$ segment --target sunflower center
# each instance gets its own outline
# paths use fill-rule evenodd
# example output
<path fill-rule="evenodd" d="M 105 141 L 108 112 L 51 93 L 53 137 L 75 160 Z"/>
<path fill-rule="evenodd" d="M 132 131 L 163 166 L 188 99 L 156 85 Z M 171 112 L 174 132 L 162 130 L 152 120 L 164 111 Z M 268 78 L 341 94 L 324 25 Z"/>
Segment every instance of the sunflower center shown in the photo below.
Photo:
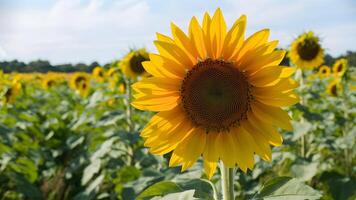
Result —
<path fill-rule="evenodd" d="M 333 85 L 331 88 L 331 93 L 333 96 L 337 96 L 337 89 L 336 85 Z"/>
<path fill-rule="evenodd" d="M 136 55 L 135 57 L 134 55 L 130 61 L 130 64 L 131 70 L 137 74 L 141 74 L 145 72 L 145 70 L 143 66 L 142 67 L 142 62 L 147 60 L 144 56 L 140 55 Z"/>
<path fill-rule="evenodd" d="M 343 68 L 343 65 L 341 64 L 339 64 L 337 68 L 337 72 L 341 72 Z"/>
<path fill-rule="evenodd" d="M 79 87 L 81 82 L 85 82 L 86 80 L 86 78 L 82 77 L 78 77 L 75 79 L 75 83 L 76 87 Z"/>
<path fill-rule="evenodd" d="M 217 60 L 208 59 L 198 63 L 186 74 L 181 87 L 181 96 L 183 109 L 192 122 L 197 126 L 201 126 L 207 130 L 223 131 L 228 129 L 233 126 L 238 125 L 239 121 L 247 117 L 247 112 L 250 107 L 251 94 L 250 93 L 250 86 L 243 72 L 240 71 L 234 67 L 233 63 Z"/>
<path fill-rule="evenodd" d="M 318 54 L 320 50 L 320 46 L 317 41 L 316 41 L 313 39 L 305 39 L 303 42 L 298 44 L 297 49 L 299 56 L 304 60 L 313 60 Z"/>

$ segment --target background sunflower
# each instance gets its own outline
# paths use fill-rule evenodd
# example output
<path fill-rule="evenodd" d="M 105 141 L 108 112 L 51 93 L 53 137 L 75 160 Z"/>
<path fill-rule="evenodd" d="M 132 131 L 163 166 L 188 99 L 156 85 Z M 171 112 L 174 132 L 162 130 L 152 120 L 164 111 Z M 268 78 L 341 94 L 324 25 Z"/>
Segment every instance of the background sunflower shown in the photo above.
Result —
<path fill-rule="evenodd" d="M 324 65 L 320 67 L 318 71 L 318 76 L 321 78 L 326 78 L 330 76 L 330 67 L 329 67 L 325 65 Z"/>
<path fill-rule="evenodd" d="M 334 64 L 332 68 L 332 70 L 335 75 L 340 77 L 344 75 L 347 70 L 347 59 L 341 58 L 343 59 L 338 59 Z"/>
<path fill-rule="evenodd" d="M 120 64 L 122 71 L 125 76 L 130 78 L 135 79 L 140 76 L 147 76 L 148 74 L 144 68 L 142 64 L 142 62 L 149 60 L 149 57 L 147 51 L 143 48 L 141 49 L 135 50 L 131 50 L 122 60 Z"/>
<path fill-rule="evenodd" d="M 320 43 L 320 39 L 311 31 L 302 34 L 298 36 L 298 38 L 293 41 L 291 45 L 289 53 L 289 57 L 292 63 L 293 63 L 298 67 L 302 68 L 311 69 L 319 66 L 323 63 L 324 59 L 324 51 Z"/>

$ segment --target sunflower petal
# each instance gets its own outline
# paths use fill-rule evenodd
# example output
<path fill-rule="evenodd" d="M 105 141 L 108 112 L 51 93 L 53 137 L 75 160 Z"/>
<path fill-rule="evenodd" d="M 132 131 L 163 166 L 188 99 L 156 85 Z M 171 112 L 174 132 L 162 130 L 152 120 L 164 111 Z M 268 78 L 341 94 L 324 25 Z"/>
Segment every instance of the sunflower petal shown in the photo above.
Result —
<path fill-rule="evenodd" d="M 234 24 L 227 34 L 224 42 L 222 56 L 225 60 L 231 60 L 232 57 L 235 57 L 236 54 L 240 49 L 243 43 L 244 39 L 244 35 L 246 27 L 246 16 L 242 15 Z"/>
<path fill-rule="evenodd" d="M 195 16 L 191 20 L 189 27 L 189 31 L 190 37 L 196 48 L 198 53 L 198 58 L 202 60 L 206 59 L 207 57 L 207 52 L 204 41 L 204 37 L 202 29 L 199 24 Z"/>
<path fill-rule="evenodd" d="M 250 76 L 250 80 L 249 80 L 251 84 L 258 87 L 259 85 L 260 87 L 268 84 L 278 79 L 282 70 L 279 66 L 269 66 L 271 67 L 266 67 L 258 71 L 252 75 Z"/>
<path fill-rule="evenodd" d="M 206 175 L 207 173 L 208 179 L 212 179 L 211 178 L 215 172 L 217 166 L 217 162 L 210 162 L 206 160 L 204 160 L 204 168 Z"/>
<path fill-rule="evenodd" d="M 260 103 L 256 101 L 251 105 L 252 109 L 252 111 L 255 115 L 256 116 L 260 118 L 260 119 L 275 125 L 289 131 L 293 130 L 293 128 L 290 121 L 291 119 L 286 111 L 283 111 L 281 108 L 277 107 L 270 106 Z"/>
<path fill-rule="evenodd" d="M 206 134 L 203 130 L 199 128 L 194 128 L 196 129 L 192 129 L 191 134 L 190 132 L 188 137 L 187 137 L 180 143 L 178 145 L 173 152 L 172 157 L 173 155 L 179 157 L 183 165 L 182 166 L 182 171 L 186 170 L 194 164 L 198 158 L 202 153 L 205 147 L 206 141 Z"/>

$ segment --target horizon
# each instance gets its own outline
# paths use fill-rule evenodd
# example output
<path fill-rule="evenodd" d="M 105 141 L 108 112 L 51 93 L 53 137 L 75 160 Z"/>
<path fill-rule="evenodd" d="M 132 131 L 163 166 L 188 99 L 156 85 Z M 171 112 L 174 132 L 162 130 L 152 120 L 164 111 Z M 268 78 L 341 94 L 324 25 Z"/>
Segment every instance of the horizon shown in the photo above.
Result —
<path fill-rule="evenodd" d="M 36 60 L 46 60 L 55 65 L 71 63 L 82 63 L 89 64 L 95 61 L 101 64 L 110 62 L 119 59 L 132 48 L 146 47 L 150 52 L 155 52 L 153 41 L 157 32 L 169 35 L 170 22 L 175 22 L 185 33 L 192 14 L 202 20 L 203 13 L 207 11 L 211 14 L 217 7 L 221 8 L 229 27 L 241 14 L 246 14 L 248 19 L 246 32 L 246 36 L 260 29 L 267 28 L 271 30 L 271 39 L 279 39 L 279 48 L 285 48 L 303 31 L 312 30 L 320 37 L 326 53 L 336 57 L 347 52 L 356 50 L 356 3 L 349 0 L 340 1 L 332 0 L 315 0 L 311 1 L 303 0 L 292 2 L 260 0 L 250 2 L 227 0 L 222 2 L 218 1 L 204 2 L 200 0 L 193 2 L 176 0 L 161 2 L 157 0 L 124 0 L 120 1 L 106 0 L 71 0 L 47 1 L 41 0 L 37 1 L 31 0 L 20 1 L 0 0 L 0 25 L 3 29 L 0 33 L 0 60 L 12 61 L 16 59 L 27 63 Z"/>

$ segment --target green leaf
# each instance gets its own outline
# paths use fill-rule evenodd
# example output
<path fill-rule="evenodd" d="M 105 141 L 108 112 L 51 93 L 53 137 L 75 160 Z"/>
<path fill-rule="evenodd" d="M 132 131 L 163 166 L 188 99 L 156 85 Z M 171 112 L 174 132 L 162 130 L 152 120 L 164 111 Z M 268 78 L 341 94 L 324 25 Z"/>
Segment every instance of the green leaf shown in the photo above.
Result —
<path fill-rule="evenodd" d="M 260 192 L 252 199 L 257 200 L 298 200 L 302 199 L 302 200 L 306 199 L 311 200 L 316 200 L 320 198 L 321 194 L 317 191 L 303 183 L 294 178 L 288 177 L 277 177 L 267 182 Z"/>
<path fill-rule="evenodd" d="M 182 192 L 184 190 L 175 183 L 168 181 L 161 181 L 163 182 L 159 182 L 151 186 L 141 193 L 136 199 L 138 200 L 142 200 L 151 198 L 155 196 L 163 196 L 170 193 Z"/>
<path fill-rule="evenodd" d="M 164 197 L 158 199 L 163 200 L 189 200 L 196 199 L 198 198 L 194 198 L 194 195 L 195 191 L 193 190 L 187 190 L 187 191 L 175 193 L 172 193 L 164 196 Z"/>

